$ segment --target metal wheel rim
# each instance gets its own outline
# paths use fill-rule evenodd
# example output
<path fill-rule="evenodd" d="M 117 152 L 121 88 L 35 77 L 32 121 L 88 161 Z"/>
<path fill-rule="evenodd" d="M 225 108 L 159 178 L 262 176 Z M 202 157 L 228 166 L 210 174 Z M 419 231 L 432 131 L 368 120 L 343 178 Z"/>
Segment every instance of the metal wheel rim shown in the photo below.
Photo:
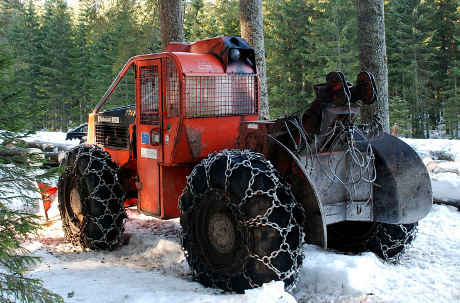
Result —
<path fill-rule="evenodd" d="M 220 253 L 225 254 L 230 253 L 233 249 L 235 245 L 235 227 L 230 218 L 224 213 L 217 213 L 212 216 L 209 221 L 208 226 L 208 235 L 211 244 L 214 249 Z"/>

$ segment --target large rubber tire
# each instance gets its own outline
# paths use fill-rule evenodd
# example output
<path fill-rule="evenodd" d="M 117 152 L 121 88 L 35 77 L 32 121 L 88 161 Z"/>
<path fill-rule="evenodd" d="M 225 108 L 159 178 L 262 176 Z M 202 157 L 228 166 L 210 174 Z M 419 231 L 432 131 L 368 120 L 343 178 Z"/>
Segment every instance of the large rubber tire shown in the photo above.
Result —
<path fill-rule="evenodd" d="M 344 252 L 355 253 L 361 253 L 367 251 L 373 252 L 381 259 L 388 262 L 397 263 L 404 254 L 406 249 L 416 237 L 417 227 L 418 223 L 406 224 L 390 224 L 371 222 L 356 222 L 348 221 L 333 224 L 328 226 L 328 247 Z"/>
<path fill-rule="evenodd" d="M 288 185 L 283 182 L 275 168 L 261 155 L 249 151 L 226 150 L 211 155 L 196 166 L 187 179 L 187 185 L 178 201 L 181 212 L 182 246 L 195 279 L 207 287 L 219 288 L 230 291 L 242 292 L 246 289 L 260 286 L 264 283 L 274 280 L 284 280 L 286 289 L 290 289 L 295 284 L 303 257 L 303 233 L 304 211 L 296 202 Z"/>
<path fill-rule="evenodd" d="M 59 209 L 66 240 L 77 246 L 93 249 L 112 249 L 120 243 L 124 227 L 124 222 L 127 217 L 123 205 L 125 194 L 117 178 L 118 167 L 107 152 L 94 145 L 80 145 L 68 152 L 60 165 L 67 167 L 60 177 L 58 185 Z"/>

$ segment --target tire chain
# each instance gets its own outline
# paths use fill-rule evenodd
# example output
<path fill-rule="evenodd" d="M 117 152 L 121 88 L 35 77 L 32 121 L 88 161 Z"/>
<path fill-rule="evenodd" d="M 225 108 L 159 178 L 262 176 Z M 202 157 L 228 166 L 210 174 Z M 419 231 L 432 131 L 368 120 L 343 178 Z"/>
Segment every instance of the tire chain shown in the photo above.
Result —
<path fill-rule="evenodd" d="M 396 238 L 389 233 L 385 224 L 380 224 L 377 228 L 373 236 L 368 241 L 367 245 L 371 242 L 375 241 L 379 245 L 382 255 L 384 261 L 391 263 L 398 263 L 404 254 L 407 247 L 415 238 L 418 230 L 417 223 L 413 224 L 395 224 L 390 226 L 399 228 L 403 235 L 404 236 Z M 400 249 L 394 256 L 389 256 L 389 251 Z M 388 243 L 384 243 L 385 240 L 391 243 L 390 246 Z M 412 228 L 407 228 L 408 225 L 411 225 Z M 378 235 L 380 234 L 384 237 Z"/>
<path fill-rule="evenodd" d="M 124 226 L 127 216 L 123 205 L 125 194 L 118 180 L 118 167 L 111 158 L 109 153 L 94 145 L 81 145 L 76 148 L 76 157 L 72 167 L 67 169 L 67 174 L 71 174 L 75 177 L 80 188 L 85 185 L 85 178 L 92 175 L 98 180 L 97 184 L 89 194 L 84 197 L 80 189 L 80 195 L 83 218 L 80 224 L 80 230 L 84 231 L 90 222 L 94 223 L 102 233 L 102 237 L 98 239 L 94 239 L 86 235 L 86 239 L 89 243 L 84 242 L 85 233 L 74 234 L 70 230 L 66 230 L 66 235 L 71 243 L 75 245 L 88 246 L 92 248 L 98 248 L 106 246 L 112 248 L 119 244 L 124 230 Z M 88 216 L 88 206 L 91 199 L 93 199 L 100 205 L 104 206 L 105 209 L 102 215 L 95 217 Z M 77 173 L 79 160 L 85 156 L 90 158 L 82 173 Z M 101 199 L 96 193 L 105 187 L 110 193 L 110 199 Z M 119 211 L 114 214 L 109 206 L 110 201 L 115 201 L 120 204 Z M 110 216 L 112 224 L 108 228 L 103 226 L 102 221 L 106 216 Z M 113 183 L 109 183 L 103 177 L 106 171 L 113 175 Z M 107 235 L 111 230 L 116 230 L 117 237 L 110 240 Z M 122 197 L 117 197 L 114 193 L 115 189 L 123 193 Z M 102 164 L 102 168 L 97 169 L 93 167 L 94 163 Z M 118 227 L 116 223 L 122 217 L 122 223 Z M 66 159 L 69 159 L 71 151 L 66 152 Z M 63 178 L 61 178 L 59 183 L 63 182 Z M 61 217 L 64 215 L 61 210 Z M 68 225 L 63 227 L 68 229 Z M 74 217 L 73 220 L 78 221 Z"/>
<path fill-rule="evenodd" d="M 281 281 L 294 277 L 293 282 L 289 285 L 285 285 L 286 290 L 292 289 L 298 281 L 298 275 L 303 258 L 303 247 L 304 241 L 303 222 L 297 222 L 293 214 L 295 207 L 301 212 L 304 221 L 305 215 L 303 207 L 296 202 L 289 185 L 283 182 L 274 166 L 261 154 L 252 152 L 248 150 L 224 150 L 217 153 L 212 153 L 193 169 L 192 173 L 187 178 L 187 182 L 182 194 L 179 198 L 179 209 L 182 214 L 188 215 L 196 210 L 198 202 L 204 194 L 195 194 L 192 182 L 193 178 L 197 173 L 199 166 L 203 166 L 206 172 L 207 184 L 206 192 L 210 190 L 210 172 L 211 166 L 218 158 L 227 157 L 225 176 L 225 197 L 229 194 L 230 178 L 235 170 L 242 166 L 248 168 L 252 173 L 244 198 L 237 204 L 233 203 L 228 199 L 224 199 L 227 207 L 231 210 L 235 218 L 244 218 L 241 207 L 252 197 L 258 195 L 265 195 L 271 197 L 274 202 L 263 215 L 259 215 L 248 220 L 237 220 L 237 228 L 243 238 L 242 242 L 247 244 L 243 248 L 247 256 L 244 262 L 243 275 L 252 288 L 261 287 L 248 274 L 246 268 L 247 259 L 251 258 L 260 261 L 277 275 Z M 278 250 L 272 252 L 270 256 L 262 256 L 252 253 L 247 241 L 247 235 L 242 232 L 247 228 L 266 226 L 276 229 L 284 240 Z M 193 238 L 182 230 L 181 239 L 181 245 L 195 278 L 204 274 L 211 281 L 214 288 L 223 286 L 232 291 L 231 280 L 240 274 L 223 274 L 219 271 L 209 272 L 204 271 L 197 256 L 191 256 L 184 246 L 184 239 Z M 284 228 L 269 220 L 270 215 L 276 207 L 283 207 L 290 215 L 289 224 Z M 255 191 L 251 189 L 255 179 L 260 174 L 264 174 L 274 182 L 273 188 L 267 191 L 259 190 Z M 293 264 L 289 270 L 282 272 L 271 262 L 282 252 L 288 252 Z M 299 228 L 299 246 L 292 250 L 287 242 L 287 237 L 293 228 Z M 277 189 L 284 187 L 293 202 L 287 205 L 281 202 L 276 193 Z M 185 210 L 181 201 L 187 190 L 192 194 L 194 203 Z M 262 162 L 266 164 L 268 170 L 263 170 L 252 166 L 252 161 Z M 237 164 L 231 161 L 236 157 L 243 157 L 247 159 Z M 187 230 L 191 235 L 191 228 Z"/>

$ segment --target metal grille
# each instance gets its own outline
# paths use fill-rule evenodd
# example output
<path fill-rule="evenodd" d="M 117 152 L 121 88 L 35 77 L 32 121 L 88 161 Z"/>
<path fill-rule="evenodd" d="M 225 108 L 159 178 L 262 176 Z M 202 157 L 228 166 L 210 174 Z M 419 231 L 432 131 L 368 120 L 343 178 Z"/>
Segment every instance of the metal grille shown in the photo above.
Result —
<path fill-rule="evenodd" d="M 102 123 L 95 124 L 96 143 L 101 145 L 105 147 L 110 147 L 120 149 L 127 149 L 129 141 L 129 134 L 127 125 L 118 125 Z"/>
<path fill-rule="evenodd" d="M 178 74 L 176 66 L 173 60 L 167 57 L 166 62 L 166 85 L 165 83 L 166 91 L 166 97 L 167 117 L 179 117 L 180 99 L 180 83 Z"/>
<path fill-rule="evenodd" d="M 258 88 L 256 75 L 237 75 L 215 76 L 186 76 L 186 96 L 185 117 L 204 117 L 249 114 L 257 114 L 257 90 Z"/>
<path fill-rule="evenodd" d="M 159 125 L 160 118 L 159 113 L 159 81 L 158 66 L 154 65 L 155 66 L 148 66 L 140 68 L 140 120 L 141 124 L 148 125 Z"/>

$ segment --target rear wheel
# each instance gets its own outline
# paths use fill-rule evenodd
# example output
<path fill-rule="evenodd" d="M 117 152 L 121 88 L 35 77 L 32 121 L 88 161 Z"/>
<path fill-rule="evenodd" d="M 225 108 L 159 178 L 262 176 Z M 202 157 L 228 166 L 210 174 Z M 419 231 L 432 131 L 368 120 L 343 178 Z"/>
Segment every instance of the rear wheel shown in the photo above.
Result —
<path fill-rule="evenodd" d="M 58 186 L 59 192 L 59 208 L 66 240 L 73 244 L 93 249 L 112 249 L 120 243 L 126 214 L 123 206 L 124 192 L 118 181 L 118 165 L 112 161 L 109 154 L 96 146 L 86 145 L 81 145 L 68 152 L 60 165 L 67 166 L 66 170 L 60 177 Z"/>
<path fill-rule="evenodd" d="M 282 182 L 277 171 L 262 155 L 247 151 L 227 150 L 209 156 L 196 166 L 187 180 L 187 185 L 179 200 L 179 207 L 181 211 L 182 245 L 195 279 L 206 286 L 241 292 L 246 289 L 260 286 L 264 283 L 274 280 L 283 280 L 287 289 L 293 287 L 302 261 L 303 227 L 304 214 L 302 208 L 298 206 L 288 186 Z"/>
<path fill-rule="evenodd" d="M 357 253 L 361 253 L 367 251 L 372 251 L 379 257 L 384 260 L 390 262 L 397 262 L 403 256 L 408 245 L 415 239 L 417 228 L 417 223 L 407 224 L 391 224 L 372 222 L 359 222 L 347 221 L 333 224 L 328 226 L 328 247 L 344 252 Z"/>
<path fill-rule="evenodd" d="M 416 237 L 418 223 L 406 224 L 388 224 L 382 223 L 377 226 L 373 236 L 367 244 L 367 249 L 374 252 L 377 255 L 384 260 L 391 262 L 398 262 L 404 254 L 406 249 Z"/>

